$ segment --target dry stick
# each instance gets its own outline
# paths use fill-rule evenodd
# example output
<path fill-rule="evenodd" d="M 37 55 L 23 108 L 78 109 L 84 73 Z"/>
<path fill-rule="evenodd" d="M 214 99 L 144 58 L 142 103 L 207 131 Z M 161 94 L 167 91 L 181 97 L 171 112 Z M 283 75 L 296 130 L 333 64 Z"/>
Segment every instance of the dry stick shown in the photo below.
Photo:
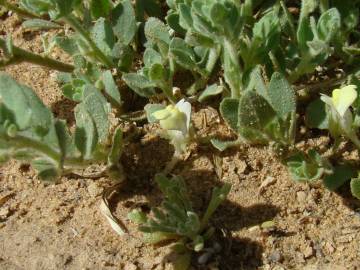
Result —
<path fill-rule="evenodd" d="M 71 72 L 74 70 L 74 66 L 56 60 L 48 57 L 44 57 L 40 55 L 27 51 L 15 46 L 12 46 L 12 54 L 11 58 L 7 61 L 4 62 L 5 67 L 7 65 L 17 64 L 23 62 L 27 62 L 38 65 L 46 67 L 63 72 Z M 3 48 L 5 51 L 7 46 L 5 41 L 4 39 L 0 38 L 0 48 Z M 1 67 L 1 63 L 0 61 L 0 65 Z"/>

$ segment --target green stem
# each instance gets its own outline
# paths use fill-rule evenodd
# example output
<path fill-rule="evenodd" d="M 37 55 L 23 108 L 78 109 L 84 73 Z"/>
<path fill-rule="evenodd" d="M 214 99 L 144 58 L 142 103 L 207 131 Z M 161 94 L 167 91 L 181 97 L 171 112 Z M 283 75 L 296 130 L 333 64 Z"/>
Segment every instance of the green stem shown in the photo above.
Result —
<path fill-rule="evenodd" d="M 240 96 L 241 88 L 242 84 L 241 80 L 242 74 L 242 70 L 238 57 L 237 51 L 234 45 L 228 39 L 224 38 L 223 43 L 223 65 L 225 77 L 226 82 L 227 82 L 230 87 L 231 91 L 231 97 L 234 98 L 239 98 Z"/>
<path fill-rule="evenodd" d="M 171 86 L 168 84 L 164 84 L 166 83 L 159 85 L 159 87 L 163 92 L 172 104 L 175 104 L 176 103 L 176 99 L 174 95 L 173 94 Z"/>
<path fill-rule="evenodd" d="M 41 18 L 40 16 L 36 15 L 25 10 L 15 5 L 10 3 L 6 0 L 0 0 L 0 6 L 3 6 L 7 9 L 14 12 L 20 16 L 23 17 L 33 19 L 37 19 Z"/>
<path fill-rule="evenodd" d="M 59 163 L 61 160 L 61 154 L 50 147 L 48 145 L 30 138 L 19 135 L 17 135 L 13 138 L 9 138 L 8 140 L 10 140 L 13 145 L 17 148 L 31 148 L 33 151 L 42 153 L 43 154 L 50 158 Z"/>
<path fill-rule="evenodd" d="M 92 39 L 87 30 L 83 28 L 83 27 L 80 23 L 75 17 L 71 15 L 68 15 L 64 17 L 64 21 L 72 27 L 76 32 L 82 36 L 82 37 L 88 44 L 92 49 L 94 51 L 95 55 L 106 67 L 111 68 L 115 67 L 115 66 L 112 60 L 107 57 L 98 47 Z"/>
<path fill-rule="evenodd" d="M 323 13 L 329 9 L 329 1 L 327 0 L 320 0 L 320 7 L 321 13 Z"/>
<path fill-rule="evenodd" d="M 74 66 L 46 57 L 27 51 L 13 45 L 12 50 L 12 54 L 13 54 L 9 60 L 4 62 L 3 64 L 4 66 L 8 65 L 17 64 L 23 62 L 27 62 L 38 65 L 46 67 L 63 72 L 71 72 L 74 70 Z M 0 48 L 2 48 L 6 50 L 7 45 L 5 40 L 0 38 Z M 1 62 L 0 65 L 1 67 Z"/>

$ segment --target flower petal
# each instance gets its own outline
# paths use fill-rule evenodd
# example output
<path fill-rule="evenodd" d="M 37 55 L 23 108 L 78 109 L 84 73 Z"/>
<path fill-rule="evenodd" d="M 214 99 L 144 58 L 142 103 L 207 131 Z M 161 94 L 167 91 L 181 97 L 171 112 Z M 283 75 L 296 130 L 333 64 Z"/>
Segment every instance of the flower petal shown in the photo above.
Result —
<path fill-rule="evenodd" d="M 357 97 L 356 85 L 349 85 L 339 89 L 335 89 L 332 94 L 332 99 L 336 109 L 341 116 L 342 118 L 345 114 L 345 113 L 356 99 Z"/>
<path fill-rule="evenodd" d="M 181 99 L 176 105 L 177 108 L 186 115 L 186 127 L 188 130 L 190 126 L 191 114 L 191 109 L 192 111 L 191 104 L 188 102 L 184 100 L 186 99 Z"/>

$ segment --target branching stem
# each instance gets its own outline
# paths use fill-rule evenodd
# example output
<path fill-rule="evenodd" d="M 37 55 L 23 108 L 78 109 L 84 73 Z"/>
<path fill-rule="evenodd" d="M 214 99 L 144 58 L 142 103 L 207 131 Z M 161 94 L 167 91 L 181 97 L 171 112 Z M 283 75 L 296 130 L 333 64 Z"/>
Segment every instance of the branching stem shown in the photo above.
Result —
<path fill-rule="evenodd" d="M 21 63 L 22 62 L 27 62 L 38 65 L 46 67 L 63 72 L 71 72 L 74 70 L 74 66 L 64 63 L 48 57 L 44 57 L 40 55 L 27 51 L 13 45 L 12 50 L 12 56 L 8 60 L 1 62 L 0 61 L 0 66 L 4 66 Z M 6 50 L 6 42 L 4 39 L 0 38 L 0 48 Z"/>

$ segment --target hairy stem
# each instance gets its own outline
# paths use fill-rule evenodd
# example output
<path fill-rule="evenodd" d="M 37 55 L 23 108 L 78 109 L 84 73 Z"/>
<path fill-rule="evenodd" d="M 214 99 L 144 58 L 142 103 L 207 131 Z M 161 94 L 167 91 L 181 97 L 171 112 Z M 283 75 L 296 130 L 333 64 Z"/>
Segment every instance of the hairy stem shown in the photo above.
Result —
<path fill-rule="evenodd" d="M 38 65 L 46 67 L 63 72 L 71 72 L 74 70 L 74 66 L 58 61 L 48 57 L 44 57 L 40 55 L 27 51 L 13 45 L 12 50 L 12 55 L 9 60 L 3 61 L 3 64 L 0 61 L 0 67 L 1 65 L 5 66 L 8 65 L 17 64 L 23 62 L 27 62 Z M 6 42 L 4 39 L 0 38 L 0 48 L 6 50 Z"/>
<path fill-rule="evenodd" d="M 115 67 L 113 61 L 106 56 L 98 47 L 92 39 L 87 30 L 83 28 L 83 27 L 80 23 L 74 16 L 70 15 L 64 17 L 64 21 L 72 27 L 76 32 L 82 36 L 82 37 L 88 44 L 92 49 L 94 51 L 95 55 L 106 67 L 111 68 Z"/>
<path fill-rule="evenodd" d="M 234 45 L 228 39 L 224 39 L 223 44 L 223 62 L 225 79 L 229 86 L 230 86 L 231 92 L 231 97 L 234 98 L 239 98 L 241 90 L 242 84 L 241 80 L 242 76 L 242 68 L 239 61 L 237 53 L 237 50 Z"/>

